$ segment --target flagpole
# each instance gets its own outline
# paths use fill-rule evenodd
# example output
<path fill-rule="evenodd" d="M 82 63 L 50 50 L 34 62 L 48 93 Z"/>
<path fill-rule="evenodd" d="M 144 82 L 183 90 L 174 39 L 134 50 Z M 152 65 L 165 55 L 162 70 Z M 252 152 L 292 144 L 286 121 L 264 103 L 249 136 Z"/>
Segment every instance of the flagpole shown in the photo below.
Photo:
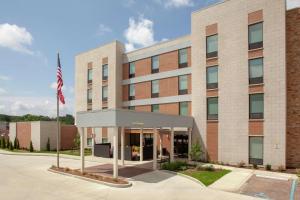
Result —
<path fill-rule="evenodd" d="M 58 89 L 56 94 L 57 98 L 57 168 L 59 168 L 59 154 L 60 144 L 59 146 L 60 142 L 60 132 L 59 117 L 59 100 Z M 59 58 L 59 52 L 58 54 L 58 60 Z"/>

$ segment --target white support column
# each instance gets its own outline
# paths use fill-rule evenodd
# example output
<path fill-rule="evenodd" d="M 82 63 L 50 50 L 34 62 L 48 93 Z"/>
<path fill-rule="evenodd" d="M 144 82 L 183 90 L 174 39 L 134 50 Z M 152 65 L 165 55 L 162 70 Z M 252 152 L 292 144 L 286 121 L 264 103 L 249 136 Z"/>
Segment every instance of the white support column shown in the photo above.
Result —
<path fill-rule="evenodd" d="M 92 133 L 93 131 L 92 140 L 92 156 L 94 156 L 94 148 L 95 142 L 96 132 L 96 128 L 91 129 L 93 130 Z"/>
<path fill-rule="evenodd" d="M 143 128 L 141 128 L 140 131 L 140 162 L 144 161 L 143 160 Z"/>
<path fill-rule="evenodd" d="M 157 128 L 152 129 L 154 130 L 153 133 L 153 170 L 157 170 Z"/>
<path fill-rule="evenodd" d="M 125 141 L 125 129 L 123 126 L 121 129 L 121 163 L 124 167 L 124 159 L 125 147 L 125 143 L 124 145 Z"/>
<path fill-rule="evenodd" d="M 84 135 L 85 131 L 84 133 L 84 128 L 80 127 L 77 129 L 79 129 L 80 137 L 80 148 L 81 164 L 81 171 L 83 174 L 85 165 L 84 156 Z"/>
<path fill-rule="evenodd" d="M 173 162 L 174 160 L 174 129 L 175 128 L 171 127 L 170 140 L 170 162 Z"/>
<path fill-rule="evenodd" d="M 114 128 L 113 141 L 113 178 L 118 178 L 118 128 Z"/>
<path fill-rule="evenodd" d="M 188 160 L 191 161 L 191 156 L 190 155 L 192 144 L 192 129 L 190 128 L 188 128 Z"/>
<path fill-rule="evenodd" d="M 160 141 L 160 147 L 159 145 L 160 156 L 159 156 L 161 160 L 163 155 L 163 154 L 162 150 L 163 152 L 162 143 L 162 136 L 163 136 L 161 132 L 159 132 L 160 139 L 159 137 Z"/>

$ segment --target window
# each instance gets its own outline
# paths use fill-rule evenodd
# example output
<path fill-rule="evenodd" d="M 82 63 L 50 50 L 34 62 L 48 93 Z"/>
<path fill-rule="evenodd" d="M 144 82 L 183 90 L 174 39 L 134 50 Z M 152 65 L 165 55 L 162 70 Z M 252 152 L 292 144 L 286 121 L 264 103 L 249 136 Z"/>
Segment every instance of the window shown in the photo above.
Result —
<path fill-rule="evenodd" d="M 210 58 L 217 57 L 218 55 L 218 36 L 217 34 L 215 35 L 207 36 L 206 39 L 206 58 Z"/>
<path fill-rule="evenodd" d="M 263 83 L 263 58 L 259 58 L 255 59 L 249 60 L 249 84 L 256 84 Z"/>
<path fill-rule="evenodd" d="M 155 80 L 151 81 L 151 97 L 154 98 L 159 97 L 159 80 Z"/>
<path fill-rule="evenodd" d="M 102 138 L 102 143 L 108 143 L 108 138 Z"/>
<path fill-rule="evenodd" d="M 249 139 L 249 164 L 252 164 L 263 165 L 263 137 L 257 136 L 250 136 Z"/>
<path fill-rule="evenodd" d="M 159 56 L 153 56 L 151 59 L 151 72 L 154 73 L 158 73 L 159 71 Z"/>
<path fill-rule="evenodd" d="M 207 79 L 206 77 L 207 85 L 207 89 L 213 89 L 218 88 L 218 66 L 211 66 L 213 67 L 208 67 L 206 72 L 207 74 L 206 73 Z"/>
<path fill-rule="evenodd" d="M 102 86 L 102 101 L 107 101 L 108 99 L 108 86 Z"/>
<path fill-rule="evenodd" d="M 250 119 L 263 119 L 264 117 L 264 98 L 263 94 L 250 94 L 249 96 L 250 106 L 249 104 L 250 114 Z"/>
<path fill-rule="evenodd" d="M 87 146 L 91 147 L 92 145 L 92 138 L 87 138 Z"/>
<path fill-rule="evenodd" d="M 188 115 L 188 102 L 180 102 L 179 105 L 179 115 L 186 116 Z"/>
<path fill-rule="evenodd" d="M 87 93 L 87 97 L 88 103 L 92 103 L 92 89 L 88 89 Z"/>
<path fill-rule="evenodd" d="M 152 105 L 151 106 L 151 112 L 159 112 L 159 104 L 154 104 Z"/>
<path fill-rule="evenodd" d="M 135 106 L 128 106 L 128 109 L 131 110 L 135 110 Z"/>
<path fill-rule="evenodd" d="M 252 24 L 254 25 L 249 25 L 248 30 L 248 34 L 249 50 L 253 49 L 262 48 L 263 46 L 263 23 L 261 22 L 262 23 Z"/>
<path fill-rule="evenodd" d="M 129 64 L 129 78 L 134 78 L 135 76 L 135 64 L 136 63 L 132 62 L 130 63 Z"/>
<path fill-rule="evenodd" d="M 135 98 L 135 88 L 134 84 L 130 84 L 129 87 L 129 100 L 134 100 Z"/>
<path fill-rule="evenodd" d="M 207 98 L 207 120 L 217 120 L 218 118 L 218 97 L 211 97 Z"/>
<path fill-rule="evenodd" d="M 187 49 L 180 49 L 179 52 L 179 68 L 183 68 L 188 66 L 188 60 Z"/>
<path fill-rule="evenodd" d="M 102 80 L 108 80 L 108 65 L 106 64 L 102 66 Z"/>
<path fill-rule="evenodd" d="M 179 76 L 179 95 L 183 95 L 188 93 L 188 76 L 186 75 L 181 75 L 183 76 Z"/>
<path fill-rule="evenodd" d="M 92 69 L 88 69 L 88 83 L 92 83 Z"/>

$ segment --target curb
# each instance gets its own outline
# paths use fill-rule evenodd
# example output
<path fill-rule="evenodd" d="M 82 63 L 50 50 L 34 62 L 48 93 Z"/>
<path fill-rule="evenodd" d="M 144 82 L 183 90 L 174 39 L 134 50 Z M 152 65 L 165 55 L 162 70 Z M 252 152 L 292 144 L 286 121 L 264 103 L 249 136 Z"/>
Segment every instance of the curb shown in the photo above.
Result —
<path fill-rule="evenodd" d="M 100 184 L 105 185 L 110 187 L 121 188 L 127 188 L 132 186 L 132 183 L 130 182 L 127 184 L 118 184 L 110 183 L 98 180 L 93 179 L 80 176 L 67 173 L 57 171 L 50 169 L 48 169 L 48 171 L 54 173 L 64 175 L 71 177 L 77 178 L 83 180 L 91 182 Z"/>
<path fill-rule="evenodd" d="M 204 187 L 208 187 L 206 186 L 200 181 L 192 177 L 179 172 L 175 172 L 167 170 L 159 170 L 170 174 L 171 174 L 180 176 L 188 179 Z"/>

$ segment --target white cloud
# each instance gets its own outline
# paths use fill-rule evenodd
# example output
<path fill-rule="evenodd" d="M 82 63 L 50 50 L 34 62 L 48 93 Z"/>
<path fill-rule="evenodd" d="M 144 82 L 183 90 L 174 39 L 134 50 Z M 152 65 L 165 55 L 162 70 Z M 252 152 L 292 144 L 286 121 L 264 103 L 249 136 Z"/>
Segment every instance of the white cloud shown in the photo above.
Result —
<path fill-rule="evenodd" d="M 139 48 L 151 45 L 155 43 L 154 36 L 153 25 L 153 21 L 147 19 L 142 16 L 140 16 L 137 21 L 133 18 L 129 18 L 129 27 L 125 30 L 124 35 L 127 41 L 125 45 L 127 51 L 130 51 L 136 49 L 134 48 Z"/>
<path fill-rule="evenodd" d="M 194 6 L 194 4 L 193 0 L 154 0 L 157 2 L 164 5 L 166 8 L 170 8 L 175 7 L 173 8 L 187 7 Z"/>
<path fill-rule="evenodd" d="M 292 9 L 293 8 L 300 7 L 300 0 L 287 0 L 287 9 Z"/>
<path fill-rule="evenodd" d="M 4 24 L 0 24 L 0 46 L 11 49 L 12 50 L 29 54 L 33 54 L 35 53 L 28 48 L 32 43 L 33 38 L 31 34 L 25 29 L 27 28 L 16 26 L 18 25 L 5 23 Z"/>
<path fill-rule="evenodd" d="M 100 36 L 105 34 L 108 33 L 112 32 L 112 29 L 109 27 L 103 24 L 100 24 L 97 31 L 97 35 L 99 35 Z"/>
<path fill-rule="evenodd" d="M 3 75 L 0 75 L 0 80 L 5 81 L 11 80 L 11 77 Z"/>

